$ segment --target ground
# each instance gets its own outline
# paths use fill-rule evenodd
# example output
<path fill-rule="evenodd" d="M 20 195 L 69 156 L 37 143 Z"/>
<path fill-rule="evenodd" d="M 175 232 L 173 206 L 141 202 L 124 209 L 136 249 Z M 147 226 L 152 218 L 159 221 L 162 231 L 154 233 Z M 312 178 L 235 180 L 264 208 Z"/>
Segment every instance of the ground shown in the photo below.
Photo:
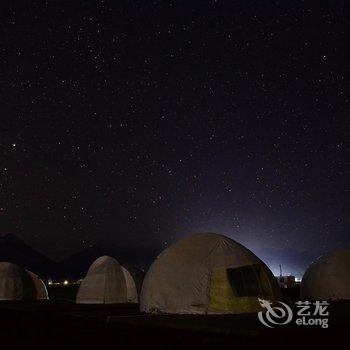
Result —
<path fill-rule="evenodd" d="M 89 349 L 126 348 L 179 349 L 190 346 L 197 349 L 208 349 L 223 346 L 233 348 L 240 346 L 257 346 L 266 348 L 293 349 L 306 346 L 311 348 L 336 346 L 340 346 L 342 336 L 348 333 L 350 322 L 350 303 L 333 303 L 330 307 L 329 329 L 307 326 L 280 326 L 274 329 L 269 329 L 260 324 L 256 314 L 215 316 L 147 315 L 138 313 L 138 304 L 106 305 L 76 305 L 73 300 L 76 290 L 75 286 L 55 287 L 50 288 L 51 300 L 40 302 L 0 302 L 0 319 L 1 343 L 4 349 L 15 349 L 33 347 L 45 349 L 71 347 Z"/>

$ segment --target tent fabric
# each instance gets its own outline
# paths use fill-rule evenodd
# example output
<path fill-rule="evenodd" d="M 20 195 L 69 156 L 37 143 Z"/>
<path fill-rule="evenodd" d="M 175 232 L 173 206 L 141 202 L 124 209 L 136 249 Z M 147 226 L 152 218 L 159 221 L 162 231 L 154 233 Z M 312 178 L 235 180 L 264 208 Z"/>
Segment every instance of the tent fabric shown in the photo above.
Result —
<path fill-rule="evenodd" d="M 35 291 L 35 287 L 31 277 L 26 271 L 19 266 L 15 264 L 7 262 L 0 262 L 0 300 L 34 300 L 36 292 Z"/>
<path fill-rule="evenodd" d="M 143 271 L 136 267 L 130 264 L 126 263 L 124 263 L 123 266 L 130 274 L 132 276 L 136 286 L 138 296 L 140 294 L 145 274 Z"/>
<path fill-rule="evenodd" d="M 48 292 L 45 284 L 37 275 L 32 272 L 28 270 L 27 271 L 27 272 L 30 276 L 34 284 L 35 288 L 35 299 L 38 300 L 45 300 L 49 299 L 48 294 Z"/>
<path fill-rule="evenodd" d="M 347 249 L 339 251 L 326 255 L 322 256 L 310 265 L 304 274 L 301 285 L 301 297 L 304 299 L 319 300 L 342 300 L 340 299 L 349 300 L 350 298 L 350 249 Z"/>
<path fill-rule="evenodd" d="M 130 274 L 126 274 L 125 270 L 114 258 L 107 256 L 102 256 L 95 261 L 90 267 L 85 278 L 80 285 L 76 300 L 77 303 L 90 304 L 107 304 L 118 303 L 135 302 L 137 299 L 137 295 L 135 283 L 132 283 L 132 278 Z"/>
<path fill-rule="evenodd" d="M 211 233 L 204 233 L 183 238 L 179 241 L 162 252 L 154 262 L 147 273 L 143 284 L 140 299 L 140 305 L 141 311 L 149 313 L 200 314 L 247 313 L 260 311 L 261 308 L 258 297 L 272 300 L 281 298 L 280 290 L 273 275 L 266 265 L 250 251 L 240 244 L 227 237 Z"/>
<path fill-rule="evenodd" d="M 134 303 L 138 303 L 138 296 L 137 292 L 136 285 L 132 276 L 126 268 L 122 266 L 122 270 L 125 278 L 126 284 L 127 298 L 127 302 Z"/>

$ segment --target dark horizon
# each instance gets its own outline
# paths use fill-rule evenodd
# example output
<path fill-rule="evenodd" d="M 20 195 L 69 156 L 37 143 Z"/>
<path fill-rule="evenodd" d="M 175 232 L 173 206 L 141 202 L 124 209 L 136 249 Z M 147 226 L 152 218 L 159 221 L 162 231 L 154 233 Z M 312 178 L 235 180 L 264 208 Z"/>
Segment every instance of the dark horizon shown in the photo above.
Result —
<path fill-rule="evenodd" d="M 43 252 L 31 246 L 14 234 L 10 233 L 0 237 L 0 255 L 2 261 L 12 262 L 33 270 L 39 273 L 43 277 L 47 278 L 62 279 L 62 276 L 72 279 L 78 279 L 83 277 L 91 263 L 100 256 L 107 255 L 114 257 L 121 263 L 126 263 L 136 267 L 145 272 L 156 258 L 166 247 L 158 246 L 133 245 L 129 246 L 123 246 L 96 244 L 91 244 L 87 247 L 71 253 L 58 259 Z M 284 275 L 292 275 L 299 279 L 301 279 L 305 271 L 311 262 L 315 261 L 319 257 L 311 253 L 304 253 L 296 250 L 288 249 L 260 248 L 253 251 L 272 271 L 275 276 L 279 276 L 281 267 Z"/>
<path fill-rule="evenodd" d="M 59 260 L 92 245 L 166 247 L 186 235 L 202 232 L 220 233 L 235 239 L 263 258 L 281 260 L 283 253 L 293 269 L 305 261 L 321 254 L 350 246 L 349 101 L 349 3 L 342 1 L 322 6 L 299 2 L 214 1 L 133 3 L 125 2 L 5 2 L 1 3 L 2 45 L 0 58 L 3 68 L 0 78 L 2 106 L 0 149 L 0 234 L 13 233 L 49 257 Z M 281 262 L 271 261 L 273 270 Z"/>

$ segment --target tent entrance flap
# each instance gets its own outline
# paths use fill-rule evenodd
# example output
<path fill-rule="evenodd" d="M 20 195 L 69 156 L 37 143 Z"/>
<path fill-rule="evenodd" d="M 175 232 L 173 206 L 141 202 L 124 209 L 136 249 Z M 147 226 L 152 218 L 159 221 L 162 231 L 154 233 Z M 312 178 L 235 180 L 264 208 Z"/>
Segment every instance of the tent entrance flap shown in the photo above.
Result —
<path fill-rule="evenodd" d="M 230 268 L 226 270 L 228 279 L 231 286 L 236 296 L 260 296 L 262 293 L 260 286 L 258 275 L 259 271 L 254 271 L 260 266 L 249 265 L 251 266 L 244 266 L 237 268 Z"/>
<path fill-rule="evenodd" d="M 260 306 L 257 297 L 265 294 L 265 288 L 264 283 L 261 283 L 264 278 L 263 272 L 259 271 L 260 267 L 256 265 L 250 265 L 237 268 L 219 268 L 212 270 L 210 279 L 209 304 L 209 312 L 220 313 L 233 313 L 256 312 L 260 310 Z"/>

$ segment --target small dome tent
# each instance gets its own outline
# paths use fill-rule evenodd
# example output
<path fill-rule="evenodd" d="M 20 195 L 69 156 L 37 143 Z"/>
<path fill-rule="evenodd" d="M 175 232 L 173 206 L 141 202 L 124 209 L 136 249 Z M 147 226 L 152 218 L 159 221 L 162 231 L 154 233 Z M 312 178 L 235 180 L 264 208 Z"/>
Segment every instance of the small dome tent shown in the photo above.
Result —
<path fill-rule="evenodd" d="M 326 255 L 320 257 L 308 267 L 303 277 L 301 285 L 301 296 L 303 299 L 320 300 L 331 300 L 350 299 L 350 248 L 348 249 L 342 250 Z"/>
<path fill-rule="evenodd" d="M 132 277 L 114 258 L 107 256 L 102 256 L 95 261 L 90 267 L 85 278 L 83 280 L 80 285 L 76 300 L 77 303 L 88 304 L 105 304 L 118 303 L 137 302 L 137 293 L 135 284 Z"/>
<path fill-rule="evenodd" d="M 127 298 L 127 302 L 136 303 L 138 302 L 138 295 L 136 285 L 134 280 L 132 276 L 128 270 L 123 266 L 122 265 L 122 269 L 124 276 L 126 284 Z"/>
<path fill-rule="evenodd" d="M 47 289 L 45 284 L 37 275 L 32 272 L 28 270 L 27 271 L 27 272 L 30 276 L 34 284 L 35 290 L 35 299 L 38 300 L 47 300 L 48 298 L 48 294 Z"/>
<path fill-rule="evenodd" d="M 132 276 L 135 283 L 138 295 L 140 295 L 141 289 L 145 274 L 143 271 L 136 267 L 130 264 L 126 263 L 122 265 L 130 274 Z"/>
<path fill-rule="evenodd" d="M 151 313 L 198 314 L 250 313 L 260 311 L 261 307 L 258 297 L 271 300 L 280 299 L 280 290 L 272 273 L 264 263 L 245 247 L 229 238 L 221 235 L 210 233 L 204 233 L 185 237 L 162 252 L 151 266 L 146 275 L 142 288 L 140 299 L 141 311 Z"/>
<path fill-rule="evenodd" d="M 15 264 L 7 262 L 0 262 L 0 300 L 35 300 L 35 287 L 32 279 L 28 273 L 23 269 L 19 266 Z"/>

